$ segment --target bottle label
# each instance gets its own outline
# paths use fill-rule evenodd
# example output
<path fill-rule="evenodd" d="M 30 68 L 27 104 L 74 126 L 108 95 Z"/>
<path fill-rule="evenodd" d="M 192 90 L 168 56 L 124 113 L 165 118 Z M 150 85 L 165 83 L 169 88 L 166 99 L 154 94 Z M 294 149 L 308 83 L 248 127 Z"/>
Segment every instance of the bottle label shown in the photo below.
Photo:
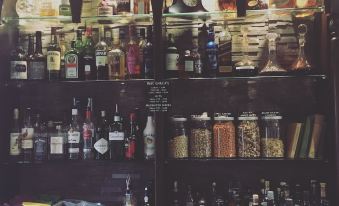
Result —
<path fill-rule="evenodd" d="M 247 65 L 249 66 L 240 66 L 236 67 L 236 70 L 253 70 L 256 68 L 253 66 Z"/>
<path fill-rule="evenodd" d="M 94 134 L 94 130 L 90 128 L 91 127 L 87 124 L 85 124 L 83 128 L 83 139 L 86 140 L 91 140 L 89 139 L 93 138 Z"/>
<path fill-rule="evenodd" d="M 63 150 L 64 138 L 59 136 L 55 136 L 57 137 L 50 137 L 50 154 L 63 154 Z"/>
<path fill-rule="evenodd" d="M 96 64 L 97 68 L 99 66 L 106 66 L 107 64 L 107 52 L 102 50 L 97 50 L 95 55 L 96 57 Z"/>
<path fill-rule="evenodd" d="M 106 139 L 102 138 L 98 140 L 94 145 L 95 150 L 99 153 L 101 154 L 105 154 L 108 150 L 108 141 Z"/>
<path fill-rule="evenodd" d="M 61 53 L 58 51 L 47 51 L 47 67 L 48 71 L 60 71 L 61 57 Z"/>
<path fill-rule="evenodd" d="M 219 68 L 219 72 L 224 73 L 228 73 L 232 72 L 232 41 L 220 41 L 219 48 L 218 56 Z"/>
<path fill-rule="evenodd" d="M 46 150 L 46 140 L 41 138 L 37 138 L 39 139 L 36 139 L 34 143 L 35 153 L 38 154 L 43 154 Z"/>
<path fill-rule="evenodd" d="M 136 45 L 132 45 L 134 46 L 130 46 L 127 55 L 127 67 L 130 75 L 131 74 L 140 74 L 140 65 L 138 63 L 139 59 L 139 47 Z"/>
<path fill-rule="evenodd" d="M 14 155 L 12 156 L 18 155 L 20 154 L 19 145 L 19 139 L 20 133 L 10 133 L 10 155 Z"/>
<path fill-rule="evenodd" d="M 28 139 L 32 140 L 33 138 L 34 132 L 34 128 L 22 128 L 21 135 L 21 137 L 24 141 L 24 139 Z"/>
<path fill-rule="evenodd" d="M 124 139 L 124 132 L 109 132 L 109 140 L 112 141 L 123 141 Z"/>
<path fill-rule="evenodd" d="M 80 132 L 70 132 L 72 131 L 68 132 L 68 143 L 79 143 L 80 141 Z"/>
<path fill-rule="evenodd" d="M 23 139 L 21 143 L 21 148 L 24 149 L 33 149 L 33 140 L 31 139 Z"/>
<path fill-rule="evenodd" d="M 194 72 L 197 74 L 202 74 L 202 67 L 203 67 L 201 59 L 199 58 L 200 59 L 196 59 L 194 62 Z"/>
<path fill-rule="evenodd" d="M 69 148 L 68 151 L 71 155 L 72 154 L 79 153 L 80 151 L 80 149 L 78 148 Z"/>
<path fill-rule="evenodd" d="M 99 7 L 98 8 L 98 16 L 109 16 L 113 15 L 113 7 L 109 6 L 101 6 Z"/>
<path fill-rule="evenodd" d="M 28 75 L 29 73 L 29 79 L 44 79 L 45 77 L 45 62 L 30 62 L 29 66 L 29 70 Z"/>
<path fill-rule="evenodd" d="M 154 134 L 146 134 L 144 137 L 144 143 L 145 147 L 144 152 L 145 152 L 145 156 L 154 156 L 155 154 L 155 138 Z"/>
<path fill-rule="evenodd" d="M 124 62 L 120 61 L 120 56 L 118 55 L 112 55 L 110 60 L 109 67 L 109 76 L 115 78 L 115 77 L 119 77 L 120 69 L 120 65 Z"/>
<path fill-rule="evenodd" d="M 10 67 L 11 71 L 10 72 L 10 78 L 13 79 L 27 79 L 27 62 L 25 61 L 11 61 L 10 64 L 11 64 Z"/>
<path fill-rule="evenodd" d="M 209 48 L 207 49 L 206 50 L 207 57 L 208 63 L 207 61 L 208 65 L 209 70 L 216 70 L 218 68 L 217 53 L 217 48 Z"/>
<path fill-rule="evenodd" d="M 65 57 L 65 63 L 66 77 L 67 79 L 74 78 L 78 78 L 78 56 L 75 54 L 67 54 Z"/>
<path fill-rule="evenodd" d="M 134 140 L 129 140 L 127 144 L 126 143 L 125 154 L 126 158 L 134 158 L 136 149 L 136 141 Z"/>
<path fill-rule="evenodd" d="M 194 70 L 194 62 L 191 60 L 187 61 L 185 61 L 185 71 L 188 72 L 193 72 Z"/>
<path fill-rule="evenodd" d="M 85 65 L 85 73 L 90 73 L 91 71 L 91 66 L 89 65 Z"/>
<path fill-rule="evenodd" d="M 173 53 L 168 53 L 166 56 L 166 70 L 171 71 L 175 71 L 179 70 L 178 66 L 179 54 Z"/>

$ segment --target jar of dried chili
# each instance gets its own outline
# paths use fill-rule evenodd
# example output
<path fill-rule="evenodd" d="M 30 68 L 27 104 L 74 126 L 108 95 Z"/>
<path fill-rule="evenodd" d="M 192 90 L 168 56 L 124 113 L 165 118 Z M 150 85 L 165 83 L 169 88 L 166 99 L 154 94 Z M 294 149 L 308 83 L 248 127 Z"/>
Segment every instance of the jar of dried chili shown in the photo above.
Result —
<path fill-rule="evenodd" d="M 234 117 L 229 113 L 222 114 L 218 113 L 217 112 L 214 116 L 214 118 L 215 122 L 213 128 L 213 134 L 214 138 L 213 139 L 214 151 L 213 153 L 215 158 L 232 158 L 236 157 L 236 134 L 234 122 Z"/>

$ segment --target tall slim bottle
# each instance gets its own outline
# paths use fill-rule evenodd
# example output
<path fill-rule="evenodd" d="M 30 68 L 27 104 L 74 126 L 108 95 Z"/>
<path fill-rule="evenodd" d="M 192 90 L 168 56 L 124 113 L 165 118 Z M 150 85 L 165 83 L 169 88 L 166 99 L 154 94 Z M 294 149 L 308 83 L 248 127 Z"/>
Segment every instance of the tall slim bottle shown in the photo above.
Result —
<path fill-rule="evenodd" d="M 108 60 L 109 74 L 109 78 L 110 80 L 125 79 L 125 71 L 126 67 L 125 60 L 125 54 L 120 48 L 119 33 L 114 31 L 113 34 L 113 48 L 108 53 Z"/>
<path fill-rule="evenodd" d="M 32 162 L 33 154 L 33 145 L 34 129 L 31 116 L 31 108 L 27 108 L 25 114 L 24 123 L 23 127 L 21 131 L 21 143 L 22 159 L 22 163 L 28 163 Z"/>
<path fill-rule="evenodd" d="M 108 124 L 106 118 L 106 113 L 105 111 L 101 111 L 100 114 L 100 119 L 96 128 L 95 142 L 94 145 L 95 155 L 95 159 L 100 160 L 104 160 L 109 159 L 109 144 L 108 146 L 109 137 L 108 139 L 109 131 Z"/>
<path fill-rule="evenodd" d="M 127 45 L 127 69 L 129 78 L 133 79 L 137 79 L 140 78 L 141 73 L 140 66 L 140 59 L 139 61 L 140 55 L 140 49 L 138 44 L 136 43 L 135 38 L 135 30 L 134 26 L 130 26 L 129 29 L 129 41 Z"/>
<path fill-rule="evenodd" d="M 139 60 L 140 64 L 141 74 L 143 73 L 143 68 L 144 56 L 144 52 L 143 54 L 144 49 L 146 46 L 147 41 L 146 36 L 146 32 L 145 28 L 140 28 L 139 30 L 138 37 L 139 53 Z"/>
<path fill-rule="evenodd" d="M 137 131 L 136 114 L 134 113 L 130 113 L 129 118 L 129 131 L 127 135 L 125 137 L 125 159 L 130 160 L 134 160 L 136 157 L 137 137 Z"/>
<path fill-rule="evenodd" d="M 121 120 L 121 117 L 118 110 L 118 105 L 116 105 L 115 112 L 113 119 L 113 123 L 110 126 L 109 137 L 110 155 L 110 159 L 113 160 L 122 160 L 124 157 L 124 138 L 125 136 L 123 124 Z"/>
<path fill-rule="evenodd" d="M 155 142 L 156 142 L 155 123 L 152 115 L 150 113 L 147 118 L 147 121 L 145 129 L 143 130 L 144 146 L 144 158 L 147 160 L 155 159 L 156 147 Z"/>
<path fill-rule="evenodd" d="M 13 120 L 11 129 L 10 134 L 10 149 L 9 147 L 10 160 L 14 162 L 18 162 L 20 157 L 20 150 L 19 143 L 21 131 L 20 132 L 19 113 L 19 109 L 17 108 L 15 108 L 13 112 Z"/>
<path fill-rule="evenodd" d="M 56 29 L 57 28 L 53 27 L 51 29 L 51 41 L 47 49 L 47 61 L 48 79 L 51 80 L 57 80 L 60 78 L 61 60 L 61 50 L 58 44 L 58 42 L 56 33 Z"/>
<path fill-rule="evenodd" d="M 96 79 L 95 57 L 95 45 L 92 36 L 92 29 L 91 27 L 87 27 L 86 30 L 86 37 L 84 43 L 84 48 L 82 57 L 82 64 L 84 68 L 82 68 L 80 69 L 84 71 L 84 79 L 87 80 L 91 80 Z"/>
<path fill-rule="evenodd" d="M 93 159 L 93 142 L 95 133 L 94 131 L 95 129 L 94 124 L 92 121 L 92 107 L 93 105 L 92 98 L 88 98 L 88 102 L 85 116 L 85 120 L 83 124 L 83 132 L 82 130 L 83 138 L 83 152 L 82 152 L 84 161 L 85 160 L 89 160 Z"/>
<path fill-rule="evenodd" d="M 102 32 L 100 32 L 100 39 L 95 48 L 95 59 L 97 71 L 97 79 L 100 80 L 107 80 L 108 78 L 108 66 L 107 55 L 108 47 L 105 41 L 104 37 L 104 33 Z M 102 31 L 102 29 L 100 30 Z"/>
<path fill-rule="evenodd" d="M 59 36 L 59 45 L 61 52 L 61 59 L 60 68 L 61 66 L 60 71 L 60 79 L 65 79 L 66 72 L 65 71 L 65 59 L 64 59 L 66 51 L 68 51 L 69 47 L 68 48 L 67 43 L 65 39 L 65 35 L 64 33 L 60 33 Z"/>
<path fill-rule="evenodd" d="M 327 194 L 327 184 L 325 183 L 320 183 L 320 206 L 330 206 L 330 204 Z"/>
<path fill-rule="evenodd" d="M 34 53 L 34 36 L 31 34 L 29 34 L 28 39 L 29 37 L 28 43 L 27 60 L 27 65 L 28 63 L 27 69 L 27 73 L 28 79 L 32 79 L 30 77 L 31 69 L 31 65 L 30 65 L 33 59 Z"/>
<path fill-rule="evenodd" d="M 154 77 L 153 62 L 153 43 L 152 45 L 153 39 L 152 30 L 152 26 L 149 26 L 147 29 L 147 38 L 145 46 L 143 49 L 143 57 L 142 70 L 143 78 L 148 79 L 150 79 Z"/>
<path fill-rule="evenodd" d="M 36 35 L 36 40 L 35 51 L 29 63 L 29 67 L 28 76 L 29 79 L 33 79 L 38 80 L 45 79 L 46 73 L 46 57 L 42 52 L 42 32 L 40 31 L 36 31 L 35 37 Z"/>
<path fill-rule="evenodd" d="M 67 133 L 68 145 L 68 159 L 73 160 L 78 160 L 80 157 L 80 143 L 81 138 L 80 127 L 81 127 L 79 121 L 78 110 L 77 108 L 73 108 L 72 111 L 72 121 L 69 127 L 68 134 Z"/>

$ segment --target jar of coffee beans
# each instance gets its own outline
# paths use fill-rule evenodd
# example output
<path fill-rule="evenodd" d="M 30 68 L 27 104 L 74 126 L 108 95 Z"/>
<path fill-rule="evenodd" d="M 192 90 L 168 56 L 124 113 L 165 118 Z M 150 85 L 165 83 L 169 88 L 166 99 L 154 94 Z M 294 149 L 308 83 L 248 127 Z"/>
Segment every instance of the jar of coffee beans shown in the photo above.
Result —
<path fill-rule="evenodd" d="M 238 136 L 238 155 L 239 157 L 248 158 L 256 158 L 260 157 L 260 134 L 259 129 L 258 118 L 256 114 L 251 112 L 242 112 L 238 118 L 239 123 L 238 124 L 237 132 Z"/>
<path fill-rule="evenodd" d="M 192 116 L 191 135 L 189 139 L 190 147 L 190 156 L 193 158 L 208 158 L 212 157 L 212 132 L 211 119 L 212 118 L 208 117 L 207 113 L 203 113 L 203 114 L 199 116 L 195 115 Z"/>
<path fill-rule="evenodd" d="M 169 158 L 175 159 L 184 158 L 188 158 L 188 136 L 186 127 L 187 119 L 187 118 L 182 117 L 178 116 L 174 116 L 173 118 L 172 116 L 170 120 L 171 124 L 171 128 L 170 137 L 168 141 L 168 154 Z"/>

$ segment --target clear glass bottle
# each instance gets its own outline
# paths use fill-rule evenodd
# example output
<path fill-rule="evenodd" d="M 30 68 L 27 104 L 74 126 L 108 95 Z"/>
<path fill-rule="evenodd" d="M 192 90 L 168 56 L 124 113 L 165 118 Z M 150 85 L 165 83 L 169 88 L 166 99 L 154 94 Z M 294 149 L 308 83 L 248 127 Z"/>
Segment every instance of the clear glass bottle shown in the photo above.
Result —
<path fill-rule="evenodd" d="M 144 147 L 144 158 L 147 160 L 151 160 L 155 159 L 156 151 L 156 132 L 155 121 L 152 115 L 150 114 L 148 114 L 147 118 L 147 122 L 145 127 L 143 131 Z"/>
<path fill-rule="evenodd" d="M 189 151 L 190 157 L 195 158 L 208 158 L 212 157 L 212 138 L 213 140 L 212 133 L 211 119 L 212 118 L 208 117 L 207 113 L 203 113 L 202 115 L 193 115 L 191 118 L 192 122 L 191 129 L 191 135 L 189 139 L 189 146 L 190 144 Z"/>
<path fill-rule="evenodd" d="M 242 158 L 256 158 L 260 157 L 260 132 L 259 127 L 258 118 L 256 114 L 251 112 L 242 112 L 238 118 L 239 123 L 238 124 L 237 132 L 238 138 L 238 156 Z"/>
<path fill-rule="evenodd" d="M 119 33 L 114 31 L 113 34 L 113 46 L 112 50 L 109 51 L 107 55 L 108 57 L 109 78 L 111 80 L 125 79 L 126 62 L 125 61 L 125 54 L 120 48 L 120 46 Z"/>
<path fill-rule="evenodd" d="M 21 132 L 21 144 L 20 142 L 21 148 L 21 152 L 22 156 L 21 161 L 23 163 L 31 163 L 33 158 L 33 145 L 34 129 L 33 122 L 32 124 L 31 108 L 27 108 L 25 112 L 24 124 L 22 129 Z"/>
<path fill-rule="evenodd" d="M 80 153 L 81 133 L 81 126 L 80 126 L 78 110 L 77 108 L 73 108 L 72 111 L 72 120 L 70 125 L 69 128 L 67 136 L 68 146 L 68 159 L 73 160 L 79 160 L 80 158 Z"/>
<path fill-rule="evenodd" d="M 297 58 L 294 62 L 291 67 L 291 71 L 294 73 L 307 73 L 311 72 L 312 67 L 309 62 L 306 56 L 305 50 L 306 38 L 307 31 L 307 27 L 305 24 L 301 24 L 298 26 L 299 42 L 299 47 L 298 56 Z"/>
<path fill-rule="evenodd" d="M 184 158 L 188 158 L 188 142 L 189 140 L 187 128 L 186 126 L 187 122 L 187 118 L 176 116 L 172 116 L 170 122 L 171 120 L 171 131 L 169 139 L 167 145 L 168 143 L 168 157 L 174 159 Z"/>
<path fill-rule="evenodd" d="M 216 113 L 214 118 L 215 122 L 213 128 L 214 155 L 212 155 L 216 158 L 232 158 L 236 157 L 236 134 L 234 122 L 234 117 L 233 117 L 228 113 L 224 114 L 220 114 Z"/>
<path fill-rule="evenodd" d="M 261 157 L 270 158 L 283 158 L 284 156 L 284 142 L 282 138 L 281 124 L 282 116 L 277 112 L 263 112 L 261 118 L 262 122 L 261 137 Z"/>
<path fill-rule="evenodd" d="M 330 204 L 327 194 L 327 184 L 322 182 L 321 184 L 320 182 L 320 206 L 330 206 Z"/>

